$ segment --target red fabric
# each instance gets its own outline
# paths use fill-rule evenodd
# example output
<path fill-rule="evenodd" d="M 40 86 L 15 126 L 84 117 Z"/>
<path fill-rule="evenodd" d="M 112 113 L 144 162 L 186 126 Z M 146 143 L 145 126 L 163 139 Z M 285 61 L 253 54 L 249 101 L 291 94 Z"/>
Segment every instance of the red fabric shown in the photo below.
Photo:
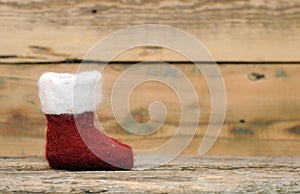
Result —
<path fill-rule="evenodd" d="M 94 127 L 94 112 L 84 112 L 86 113 L 73 115 L 69 114 L 53 115 L 46 115 L 47 121 L 47 133 L 46 154 L 46 158 L 50 166 L 55 169 L 72 170 L 130 170 L 133 166 L 133 153 L 131 147 L 115 139 L 107 137 L 107 136 Z M 87 142 L 88 146 L 83 142 Z"/>

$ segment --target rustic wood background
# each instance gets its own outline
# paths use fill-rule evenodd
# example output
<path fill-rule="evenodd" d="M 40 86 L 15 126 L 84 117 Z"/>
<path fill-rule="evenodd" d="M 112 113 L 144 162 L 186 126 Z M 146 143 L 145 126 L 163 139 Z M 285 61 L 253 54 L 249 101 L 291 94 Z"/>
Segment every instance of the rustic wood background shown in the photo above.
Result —
<path fill-rule="evenodd" d="M 99 1 L 93 0 L 48 1 L 44 0 L 32 1 L 10 0 L 0 0 L 0 108 L 0 156 L 37 155 L 42 156 L 44 152 L 45 136 L 45 119 L 40 110 L 37 87 L 37 80 L 43 72 L 50 71 L 75 73 L 84 55 L 93 45 L 111 32 L 132 25 L 154 23 L 172 25 L 192 34 L 205 44 L 217 61 L 223 75 L 228 99 L 226 119 L 219 139 L 208 154 L 213 155 L 300 155 L 300 99 L 299 95 L 300 53 L 300 1 L 296 0 L 231 0 L 223 1 L 205 0 L 201 1 L 189 0 L 170 1 L 170 0 L 139 1 L 125 0 L 112 1 L 106 0 Z M 196 154 L 208 122 L 210 114 L 210 93 L 201 74 L 196 71 L 194 65 L 178 54 L 167 49 L 145 46 L 124 53 L 116 58 L 105 71 L 105 94 L 109 97 L 114 81 L 133 61 L 157 60 L 175 63 L 190 78 L 196 89 L 202 113 L 198 130 L 193 141 L 184 153 Z M 150 148 L 166 141 L 172 136 L 178 125 L 179 105 L 173 93 L 164 85 L 141 86 L 132 96 L 133 114 L 137 120 L 143 121 L 148 119 L 147 109 L 149 101 L 157 98 L 158 90 L 169 112 L 166 124 L 156 133 L 145 138 L 124 134 L 112 116 L 108 100 L 104 101 L 98 115 L 107 133 L 131 144 L 135 148 Z M 153 95 L 143 96 L 146 88 L 151 88 Z"/>

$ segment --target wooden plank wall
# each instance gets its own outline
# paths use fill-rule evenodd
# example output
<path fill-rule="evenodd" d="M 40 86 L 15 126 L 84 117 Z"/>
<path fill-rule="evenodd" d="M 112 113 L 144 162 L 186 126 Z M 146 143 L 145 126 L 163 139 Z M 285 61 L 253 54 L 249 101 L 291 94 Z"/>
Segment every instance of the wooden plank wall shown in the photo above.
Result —
<path fill-rule="evenodd" d="M 192 0 L 132 1 L 128 0 L 110 1 L 106 0 L 100 1 L 91 0 L 83 1 L 72 0 L 68 1 L 53 0 L 27 1 L 14 0 L 12 1 L 0 0 L 0 121 L 0 155 L 43 155 L 45 130 L 45 120 L 40 108 L 37 92 L 37 80 L 43 72 L 50 71 L 75 73 L 84 55 L 91 46 L 110 33 L 116 30 L 133 25 L 153 23 L 172 25 L 192 34 L 205 44 L 217 61 L 224 78 L 227 94 L 227 110 L 225 122 L 219 139 L 208 154 L 214 155 L 300 155 L 300 99 L 298 95 L 300 66 L 300 2 L 296 0 L 248 0 L 244 1 L 236 0 L 221 1 L 207 0 L 200 1 Z M 190 78 L 199 96 L 201 111 L 200 124 L 195 137 L 185 153 L 196 154 L 208 123 L 210 115 L 210 94 L 202 75 L 196 71 L 194 65 L 178 54 L 165 48 L 145 46 L 130 50 L 115 58 L 105 71 L 105 94 L 108 98 L 115 80 L 133 61 L 154 60 L 173 62 Z M 166 142 L 174 133 L 178 124 L 178 103 L 173 93 L 163 85 L 150 84 L 139 87 L 132 96 L 132 112 L 140 119 L 147 119 L 149 116 L 146 111 L 150 101 L 157 98 L 158 91 L 168 110 L 167 121 L 160 131 L 150 136 L 140 137 L 123 133 L 111 113 L 109 101 L 105 100 L 97 113 L 107 133 L 129 143 L 136 149 L 145 149 Z M 147 97 L 143 95 L 150 87 L 153 95 Z"/>

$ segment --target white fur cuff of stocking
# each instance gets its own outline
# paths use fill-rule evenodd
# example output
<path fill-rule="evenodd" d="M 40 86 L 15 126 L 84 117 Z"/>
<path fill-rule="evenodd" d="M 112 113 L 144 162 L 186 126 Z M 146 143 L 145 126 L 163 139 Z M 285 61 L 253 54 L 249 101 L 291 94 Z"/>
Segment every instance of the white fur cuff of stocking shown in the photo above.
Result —
<path fill-rule="evenodd" d="M 85 112 L 90 111 L 94 112 L 96 108 L 100 103 L 102 99 L 102 74 L 97 71 L 89 71 L 76 74 L 47 72 L 42 75 L 39 80 L 39 96 L 41 103 L 42 107 L 42 111 L 46 114 L 53 114 L 57 115 L 62 114 L 79 114 Z"/>

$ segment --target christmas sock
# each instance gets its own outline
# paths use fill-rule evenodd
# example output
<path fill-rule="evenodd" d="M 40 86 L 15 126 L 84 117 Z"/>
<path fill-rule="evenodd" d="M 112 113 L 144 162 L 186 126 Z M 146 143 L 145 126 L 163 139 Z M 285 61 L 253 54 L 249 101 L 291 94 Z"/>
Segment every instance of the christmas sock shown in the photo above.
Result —
<path fill-rule="evenodd" d="M 49 72 L 42 75 L 39 80 L 39 95 L 42 106 L 42 111 L 45 113 L 47 121 L 46 150 L 46 158 L 49 164 L 53 169 L 74 170 L 130 170 L 133 166 L 133 153 L 131 147 L 115 139 L 108 137 L 97 129 L 94 125 L 94 114 L 95 106 L 99 105 L 101 100 L 102 94 L 101 92 L 102 78 L 100 73 L 96 71 L 90 71 L 81 73 L 76 75 L 64 73 L 55 73 Z"/>

